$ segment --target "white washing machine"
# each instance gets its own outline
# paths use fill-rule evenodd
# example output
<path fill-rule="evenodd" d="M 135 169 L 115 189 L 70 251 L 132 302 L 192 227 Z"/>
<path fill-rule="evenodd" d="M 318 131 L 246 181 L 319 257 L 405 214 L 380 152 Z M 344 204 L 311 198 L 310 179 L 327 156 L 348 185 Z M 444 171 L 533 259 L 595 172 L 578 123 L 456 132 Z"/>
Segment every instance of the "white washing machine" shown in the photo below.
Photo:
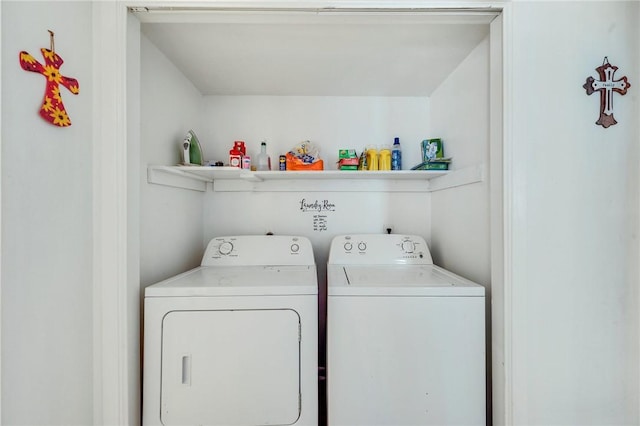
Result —
<path fill-rule="evenodd" d="M 327 390 L 328 424 L 332 426 L 379 425 L 485 425 L 485 293 L 483 287 L 434 265 L 427 244 L 421 236 L 393 235 L 347 235 L 334 238 L 331 245 L 327 273 Z"/>
<path fill-rule="evenodd" d="M 201 266 L 172 278 L 145 288 L 144 315 L 143 425 L 218 425 L 222 426 L 293 425 L 318 425 L 317 357 L 318 339 L 318 285 L 315 261 L 311 244 L 307 238 L 292 236 L 238 236 L 214 238 L 208 245 Z"/>

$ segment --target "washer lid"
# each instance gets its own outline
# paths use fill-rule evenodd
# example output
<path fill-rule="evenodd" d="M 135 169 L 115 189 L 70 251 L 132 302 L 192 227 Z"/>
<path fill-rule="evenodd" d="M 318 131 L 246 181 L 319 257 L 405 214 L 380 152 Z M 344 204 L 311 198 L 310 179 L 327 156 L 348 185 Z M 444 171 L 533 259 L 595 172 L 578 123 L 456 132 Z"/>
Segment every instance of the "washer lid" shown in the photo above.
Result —
<path fill-rule="evenodd" d="M 328 296 L 484 296 L 484 287 L 437 266 L 430 265 L 328 265 Z"/>
<path fill-rule="evenodd" d="M 318 295 L 316 266 L 296 265 L 298 266 L 205 267 L 201 266 L 148 287 L 145 290 L 145 297 L 190 296 L 234 296 L 257 295 Z"/>

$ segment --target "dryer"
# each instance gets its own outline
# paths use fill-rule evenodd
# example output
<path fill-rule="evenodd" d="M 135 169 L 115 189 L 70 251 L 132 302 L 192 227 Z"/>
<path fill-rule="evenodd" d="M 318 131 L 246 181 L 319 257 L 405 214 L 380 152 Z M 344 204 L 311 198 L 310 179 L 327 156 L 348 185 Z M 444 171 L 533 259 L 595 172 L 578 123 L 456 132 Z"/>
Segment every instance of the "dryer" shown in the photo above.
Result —
<path fill-rule="evenodd" d="M 485 425 L 485 293 L 483 287 L 434 265 L 426 241 L 420 236 L 395 235 L 343 235 L 332 240 L 327 268 L 327 390 L 328 422 L 331 426 L 380 425 Z"/>
<path fill-rule="evenodd" d="M 317 361 L 318 335 L 318 286 L 314 254 L 309 240 L 302 236 L 238 236 L 213 238 L 208 244 L 201 266 L 146 288 L 144 304 L 143 425 L 238 425 L 247 426 L 270 425 L 318 425 Z"/>

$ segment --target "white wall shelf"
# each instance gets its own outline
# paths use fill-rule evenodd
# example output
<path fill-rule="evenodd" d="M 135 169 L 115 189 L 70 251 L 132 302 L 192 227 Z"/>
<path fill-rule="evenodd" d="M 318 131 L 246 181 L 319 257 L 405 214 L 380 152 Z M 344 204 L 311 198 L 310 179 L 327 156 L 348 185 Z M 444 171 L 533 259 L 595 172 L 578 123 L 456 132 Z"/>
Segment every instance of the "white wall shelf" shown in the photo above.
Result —
<path fill-rule="evenodd" d="M 430 192 L 484 181 L 484 165 L 475 166 L 457 170 L 445 171 L 426 170 L 418 171 L 342 171 L 336 170 L 314 171 L 249 171 L 232 167 L 176 166 L 148 165 L 147 179 L 150 183 L 206 192 L 208 182 L 212 185 L 213 191 L 221 192 L 238 191 L 275 191 L 280 192 L 303 191 L 354 192 Z"/>

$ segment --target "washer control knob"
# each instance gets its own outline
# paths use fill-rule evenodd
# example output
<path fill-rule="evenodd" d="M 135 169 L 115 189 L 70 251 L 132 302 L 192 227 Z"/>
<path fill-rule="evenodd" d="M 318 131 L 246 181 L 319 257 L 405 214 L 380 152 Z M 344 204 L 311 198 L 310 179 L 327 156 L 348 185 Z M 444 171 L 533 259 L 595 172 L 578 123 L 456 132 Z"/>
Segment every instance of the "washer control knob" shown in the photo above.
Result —
<path fill-rule="evenodd" d="M 352 243 L 350 242 L 346 242 L 344 245 L 345 252 L 346 251 L 351 251 L 353 247 Z"/>
<path fill-rule="evenodd" d="M 413 253 L 415 249 L 415 245 L 413 241 L 407 240 L 402 242 L 402 250 L 407 253 Z"/>
<path fill-rule="evenodd" d="M 292 253 L 296 253 L 299 252 L 300 248 L 299 244 L 295 243 L 293 243 L 290 248 L 290 249 Z"/>
<path fill-rule="evenodd" d="M 233 250 L 233 245 L 231 242 L 225 241 L 221 243 L 218 250 L 221 255 L 226 255 L 230 254 Z"/>
<path fill-rule="evenodd" d="M 367 247 L 366 243 L 365 242 L 362 242 L 358 243 L 358 249 L 361 251 L 365 251 Z"/>

